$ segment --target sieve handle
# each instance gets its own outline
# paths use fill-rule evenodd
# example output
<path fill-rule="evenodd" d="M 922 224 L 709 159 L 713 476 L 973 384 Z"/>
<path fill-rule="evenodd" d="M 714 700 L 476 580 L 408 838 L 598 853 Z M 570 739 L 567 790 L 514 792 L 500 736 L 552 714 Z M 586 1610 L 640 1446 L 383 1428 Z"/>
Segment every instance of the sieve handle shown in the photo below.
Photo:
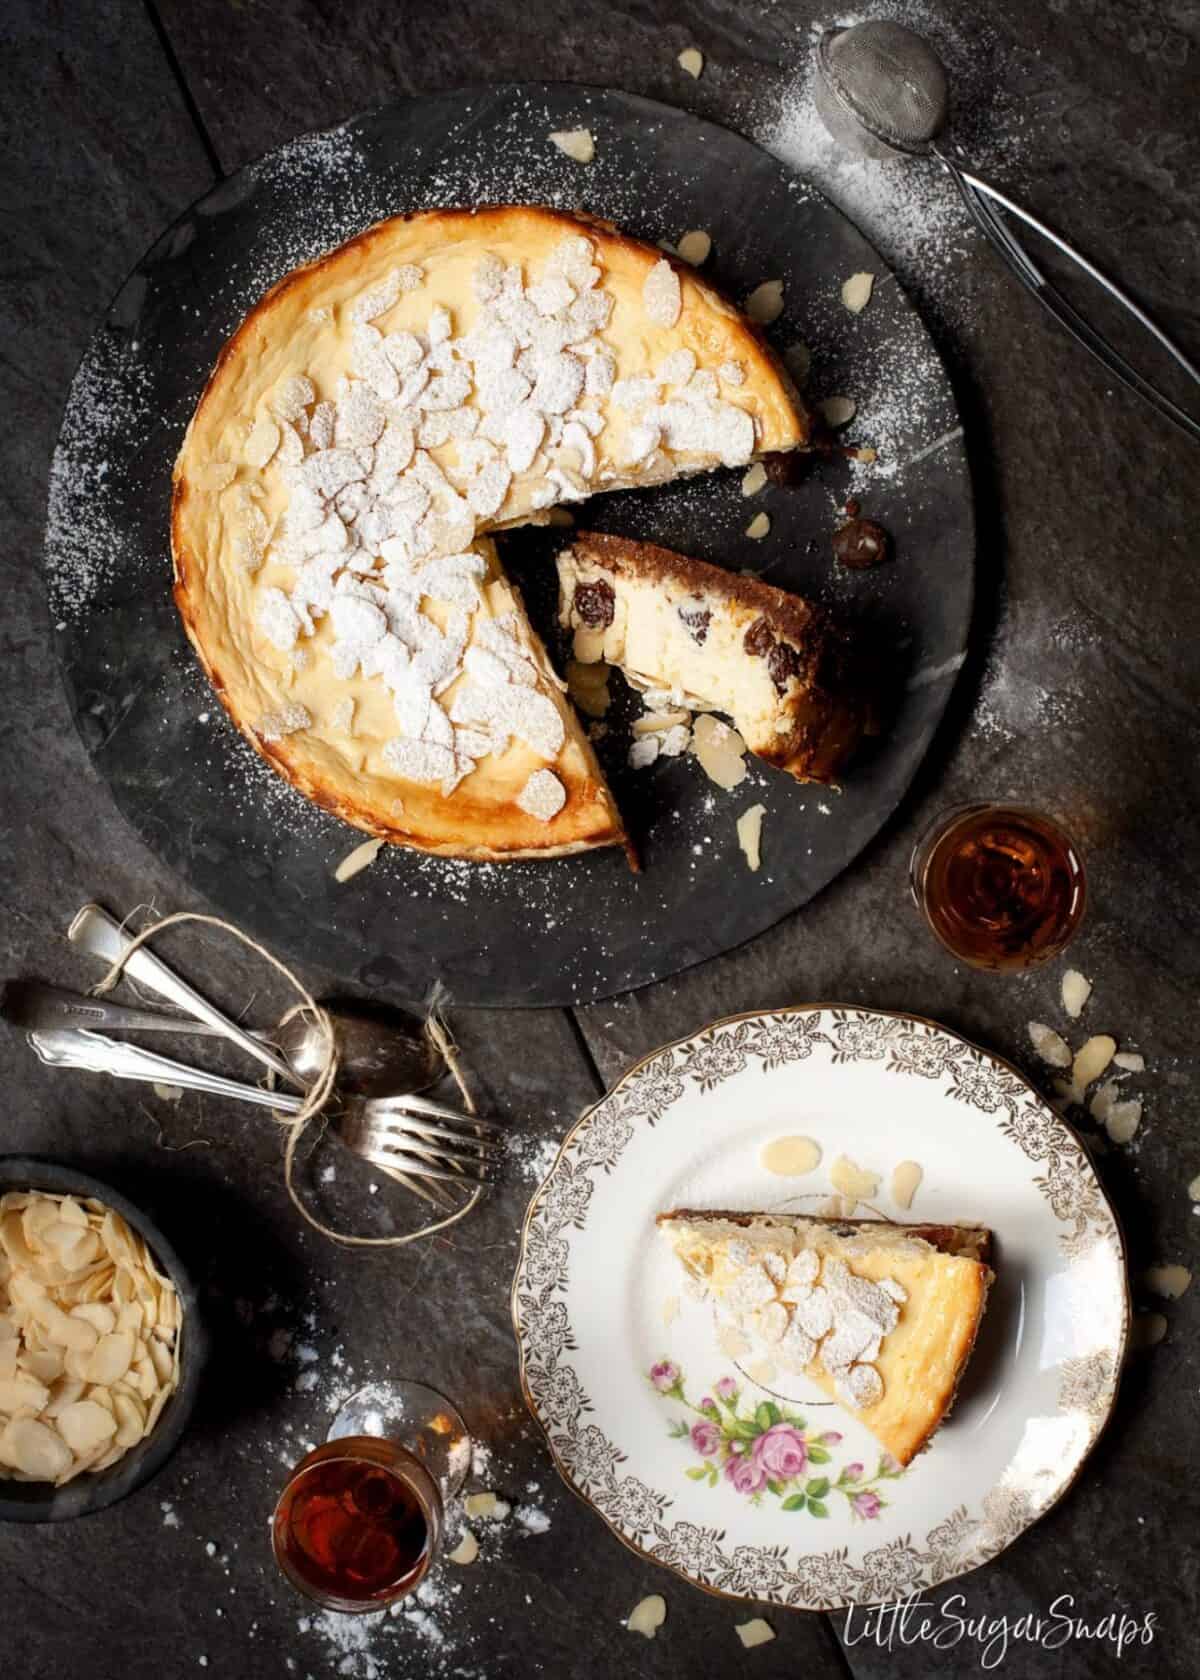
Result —
<path fill-rule="evenodd" d="M 1168 353 L 1193 382 L 1200 386 L 1200 371 L 1178 346 L 1126 292 L 1043 222 L 986 182 L 960 166 L 937 147 L 932 150 L 952 178 L 973 220 L 1020 282 L 1067 331 L 1115 377 L 1196 441 L 1200 441 L 1200 423 L 1144 377 L 1056 290 L 993 207 L 998 205 L 1052 244 L 1126 310 Z"/>

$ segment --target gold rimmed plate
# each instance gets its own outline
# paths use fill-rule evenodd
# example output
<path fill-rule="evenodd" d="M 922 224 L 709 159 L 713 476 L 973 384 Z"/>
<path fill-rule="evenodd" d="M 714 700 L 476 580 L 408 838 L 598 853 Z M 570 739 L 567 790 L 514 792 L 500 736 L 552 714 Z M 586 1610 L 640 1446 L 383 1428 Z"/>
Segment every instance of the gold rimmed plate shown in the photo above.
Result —
<path fill-rule="evenodd" d="M 575 1125 L 528 1209 L 511 1299 L 525 1395 L 562 1476 L 624 1542 L 708 1591 L 810 1610 L 892 1601 L 958 1576 L 998 1556 L 1069 1489 L 1111 1413 L 1129 1329 L 1124 1247 L 1116 1219 L 1077 1136 L 1014 1068 L 942 1027 L 909 1015 L 822 1005 L 724 1019 L 643 1059 Z M 996 1235 L 996 1285 L 952 1415 L 916 1461 L 901 1471 L 859 1421 L 802 1378 L 765 1388 L 719 1351 L 710 1305 L 690 1295 L 676 1259 L 656 1232 L 655 1215 L 675 1207 L 822 1212 L 832 1193 L 827 1169 L 840 1153 L 880 1175 L 880 1191 L 855 1216 L 988 1225 Z M 762 1149 L 777 1136 L 809 1136 L 823 1150 L 820 1166 L 803 1178 L 786 1179 L 762 1166 Z M 904 1159 L 920 1164 L 923 1176 L 910 1211 L 889 1202 L 891 1170 Z"/>

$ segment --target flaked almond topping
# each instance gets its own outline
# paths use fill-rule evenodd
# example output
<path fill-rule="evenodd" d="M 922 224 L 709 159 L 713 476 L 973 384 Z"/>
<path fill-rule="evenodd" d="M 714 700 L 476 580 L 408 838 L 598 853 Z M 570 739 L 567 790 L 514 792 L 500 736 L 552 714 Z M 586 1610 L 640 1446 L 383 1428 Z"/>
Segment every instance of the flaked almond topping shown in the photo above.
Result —
<path fill-rule="evenodd" d="M 745 302 L 745 310 L 750 319 L 759 325 L 769 325 L 779 317 L 783 310 L 783 282 L 779 280 L 770 280 L 762 283 L 750 293 Z"/>
<path fill-rule="evenodd" d="M 1179 1299 L 1189 1287 L 1192 1279 L 1190 1271 L 1184 1266 L 1177 1264 L 1168 1264 L 1148 1268 L 1143 1275 L 1143 1284 L 1152 1292 L 1170 1300 Z"/>
<path fill-rule="evenodd" d="M 744 1648 L 750 1649 L 771 1641 L 776 1637 L 773 1628 L 762 1618 L 754 1618 L 747 1622 L 735 1625 L 735 1631 Z"/>
<path fill-rule="evenodd" d="M 914 1197 L 923 1177 L 923 1168 L 916 1161 L 903 1161 L 894 1168 L 891 1183 L 892 1201 L 899 1207 L 907 1210 L 911 1207 Z"/>
<path fill-rule="evenodd" d="M 822 401 L 818 406 L 826 425 L 832 429 L 837 429 L 849 423 L 857 411 L 857 405 L 854 399 L 843 396 L 833 396 Z"/>
<path fill-rule="evenodd" d="M 760 492 L 766 484 L 767 480 L 766 468 L 759 462 L 753 464 L 746 473 L 741 482 L 741 492 L 744 497 L 750 497 Z"/>
<path fill-rule="evenodd" d="M 566 791 L 558 777 L 551 770 L 539 769 L 532 773 L 517 798 L 516 804 L 528 814 L 543 822 L 550 822 L 562 809 L 566 801 Z"/>
<path fill-rule="evenodd" d="M 274 456 L 279 446 L 281 436 L 280 427 L 270 415 L 264 413 L 257 418 L 248 435 L 243 450 L 243 458 L 247 465 L 257 469 L 264 468 Z"/>
<path fill-rule="evenodd" d="M 796 1135 L 776 1138 L 764 1147 L 760 1156 L 760 1162 L 765 1170 L 783 1176 L 803 1176 L 815 1170 L 821 1161 L 823 1152 L 820 1145 L 812 1138 Z"/>
<path fill-rule="evenodd" d="M 460 1565 L 468 1565 L 476 1561 L 479 1555 L 479 1547 L 477 1539 L 469 1529 L 463 1529 L 461 1536 L 455 1548 L 447 1553 L 448 1561 Z"/>
<path fill-rule="evenodd" d="M 876 1195 L 879 1185 L 879 1175 L 859 1166 L 844 1154 L 837 1158 L 830 1172 L 830 1179 L 835 1189 L 854 1203 Z"/>
<path fill-rule="evenodd" d="M 1076 1054 L 1072 1064 L 1072 1082 L 1077 1091 L 1082 1092 L 1104 1072 L 1116 1052 L 1116 1042 L 1111 1036 L 1100 1034 L 1089 1038 Z"/>
<path fill-rule="evenodd" d="M 748 867 L 751 872 L 758 872 L 761 862 L 761 834 L 765 808 L 762 804 L 756 804 L 741 814 L 737 820 L 736 828 L 739 845 L 745 856 Z"/>
<path fill-rule="evenodd" d="M 874 276 L 871 272 L 862 271 L 856 273 L 844 282 L 841 289 L 841 298 L 844 306 L 851 314 L 858 315 L 865 309 L 871 298 L 874 282 Z"/>
<path fill-rule="evenodd" d="M 1091 994 L 1092 984 L 1079 970 L 1069 969 L 1064 973 L 1061 984 L 1061 998 L 1064 1009 L 1071 1019 L 1079 1019 Z"/>
<path fill-rule="evenodd" d="M 357 846 L 340 861 L 334 871 L 334 879 L 339 883 L 344 883 L 368 867 L 376 858 L 383 844 L 382 839 L 374 838 L 366 841 Z"/>
<path fill-rule="evenodd" d="M 1036 1052 L 1043 1061 L 1052 1067 L 1065 1068 L 1071 1065 L 1072 1055 L 1069 1045 L 1059 1034 L 1043 1023 L 1030 1021 L 1027 1026 L 1030 1039 Z"/>
<path fill-rule="evenodd" d="M 691 750 L 709 779 L 727 791 L 738 786 L 748 773 L 744 758 L 746 750 L 745 742 L 735 729 L 708 713 L 698 716 L 693 730 Z"/>
<path fill-rule="evenodd" d="M 625 1624 L 628 1631 L 640 1634 L 648 1639 L 653 1639 L 666 1618 L 666 1604 L 662 1596 L 655 1594 L 643 1598 L 632 1610 Z"/>
<path fill-rule="evenodd" d="M 680 258 L 693 266 L 702 265 L 710 255 L 712 244 L 711 238 L 708 233 L 702 230 L 691 230 L 683 235 L 678 244 L 677 253 Z"/>
<path fill-rule="evenodd" d="M 554 131 L 549 134 L 549 140 L 566 156 L 579 164 L 588 164 L 593 160 L 595 153 L 594 139 L 589 129 L 576 129 L 568 131 Z"/>
<path fill-rule="evenodd" d="M 681 289 L 678 275 L 670 263 L 664 258 L 653 265 L 646 277 L 642 290 L 643 308 L 648 319 L 655 325 L 670 329 L 678 322 L 682 307 Z"/>
<path fill-rule="evenodd" d="M 767 536 L 771 527 L 771 521 L 769 515 L 764 512 L 760 512 L 752 518 L 746 529 L 746 535 L 753 540 L 761 540 Z"/>
<path fill-rule="evenodd" d="M 677 61 L 680 68 L 695 79 L 700 78 L 704 65 L 704 56 L 697 48 L 691 47 L 685 49 L 678 54 Z"/>

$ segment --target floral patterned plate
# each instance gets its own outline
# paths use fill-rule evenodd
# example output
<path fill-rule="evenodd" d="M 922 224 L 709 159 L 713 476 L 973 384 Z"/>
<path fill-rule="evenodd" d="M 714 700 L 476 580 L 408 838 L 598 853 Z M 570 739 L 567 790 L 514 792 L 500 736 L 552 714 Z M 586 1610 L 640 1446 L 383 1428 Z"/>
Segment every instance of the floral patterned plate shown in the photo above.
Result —
<path fill-rule="evenodd" d="M 995 1557 L 1068 1490 L 1109 1417 L 1130 1319 L 1123 1244 L 1116 1220 L 1076 1136 L 1013 1068 L 940 1027 L 912 1017 L 822 1005 L 724 1020 L 641 1061 L 575 1125 L 527 1212 L 512 1298 L 525 1395 L 564 1479 L 632 1547 L 709 1591 L 815 1610 L 895 1600 L 973 1569 Z M 881 1193 L 856 1216 L 988 1224 L 997 1235 L 996 1284 L 953 1414 L 918 1460 L 902 1472 L 858 1422 L 802 1378 L 767 1390 L 719 1352 L 710 1304 L 695 1298 L 654 1222 L 656 1213 L 677 1206 L 826 1212 L 829 1168 L 840 1153 L 880 1175 Z M 760 1165 L 761 1149 L 779 1135 L 812 1137 L 824 1151 L 819 1168 L 789 1180 Z M 885 1193 L 900 1160 L 916 1160 L 924 1173 L 910 1213 L 896 1208 Z"/>

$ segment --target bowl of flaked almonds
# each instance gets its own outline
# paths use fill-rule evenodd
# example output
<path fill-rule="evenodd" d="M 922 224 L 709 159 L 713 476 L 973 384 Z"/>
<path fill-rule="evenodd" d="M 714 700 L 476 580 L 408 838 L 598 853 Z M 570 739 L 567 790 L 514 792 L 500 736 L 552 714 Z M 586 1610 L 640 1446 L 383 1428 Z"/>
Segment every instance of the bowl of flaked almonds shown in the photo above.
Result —
<path fill-rule="evenodd" d="M 171 1246 L 153 1224 L 120 1194 L 86 1174 L 50 1162 L 0 1155 L 0 1521 L 55 1521 L 102 1509 L 134 1490 L 158 1470 L 177 1444 L 192 1410 L 205 1351 L 193 1288 Z"/>

